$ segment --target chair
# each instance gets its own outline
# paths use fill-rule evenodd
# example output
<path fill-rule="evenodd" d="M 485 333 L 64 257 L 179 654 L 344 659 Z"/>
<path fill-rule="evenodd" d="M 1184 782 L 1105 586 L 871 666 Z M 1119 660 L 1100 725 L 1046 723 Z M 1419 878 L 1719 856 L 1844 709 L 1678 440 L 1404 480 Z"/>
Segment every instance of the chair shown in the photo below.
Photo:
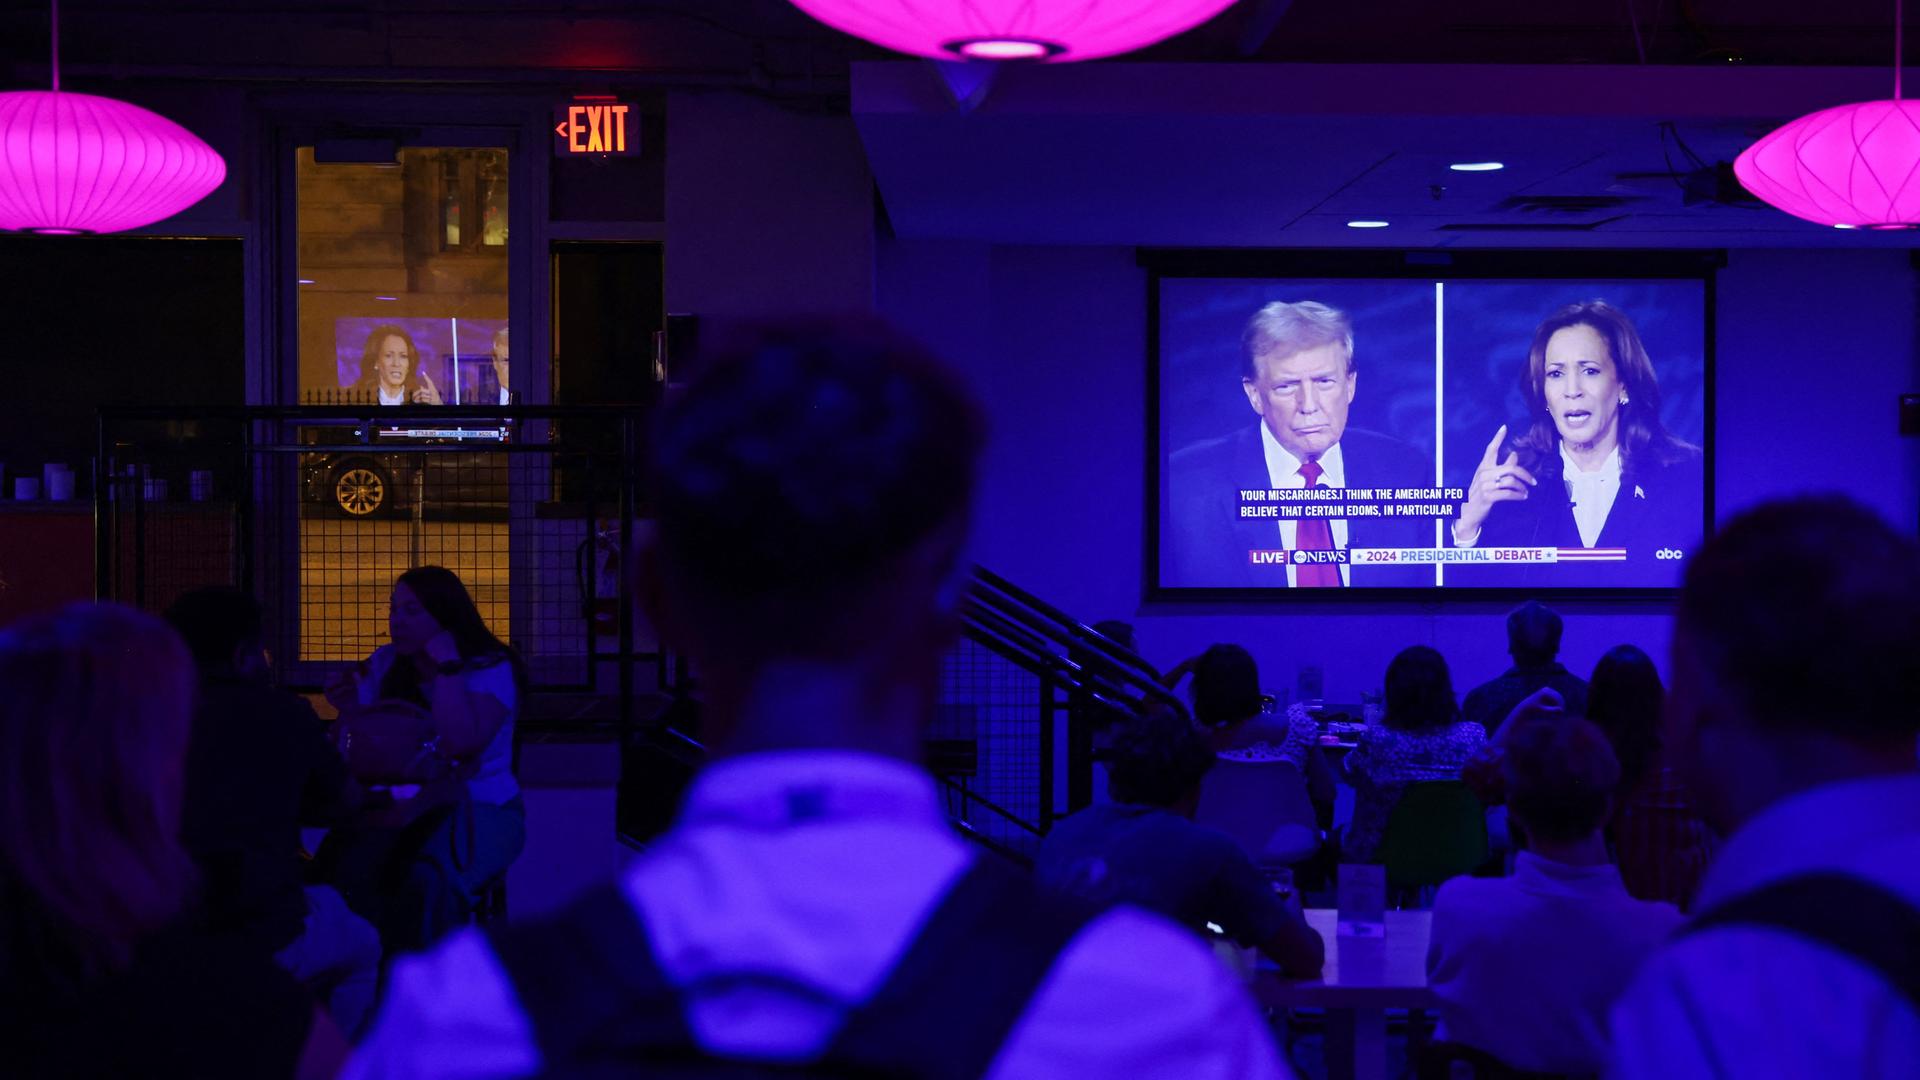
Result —
<path fill-rule="evenodd" d="M 1471 872 L 1488 858 L 1488 841 L 1482 804 L 1466 784 L 1457 780 L 1415 782 L 1407 785 L 1389 817 L 1377 854 L 1385 867 L 1390 888 L 1399 892 L 1418 891 L 1423 897 L 1445 880 Z"/>
<path fill-rule="evenodd" d="M 1219 759 L 1203 780 L 1195 823 L 1226 833 L 1261 868 L 1289 867 L 1312 857 L 1321 847 L 1321 838 L 1304 778 L 1298 768 L 1286 760 L 1246 762 Z"/>

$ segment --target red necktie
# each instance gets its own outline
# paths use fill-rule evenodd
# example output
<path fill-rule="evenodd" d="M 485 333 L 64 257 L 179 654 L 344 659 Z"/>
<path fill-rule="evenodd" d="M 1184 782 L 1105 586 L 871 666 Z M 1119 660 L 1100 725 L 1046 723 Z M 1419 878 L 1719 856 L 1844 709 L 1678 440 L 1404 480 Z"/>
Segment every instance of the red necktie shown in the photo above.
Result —
<path fill-rule="evenodd" d="M 1322 517 L 1300 518 L 1296 524 L 1295 549 L 1299 551 L 1333 551 L 1334 547 L 1330 519 Z M 1303 588 L 1337 588 L 1342 586 L 1340 570 L 1336 563 L 1304 563 L 1296 566 L 1296 586 Z M 1305 479 L 1307 488 L 1317 488 L 1324 469 L 1315 461 L 1306 461 L 1300 467 L 1299 472 Z"/>

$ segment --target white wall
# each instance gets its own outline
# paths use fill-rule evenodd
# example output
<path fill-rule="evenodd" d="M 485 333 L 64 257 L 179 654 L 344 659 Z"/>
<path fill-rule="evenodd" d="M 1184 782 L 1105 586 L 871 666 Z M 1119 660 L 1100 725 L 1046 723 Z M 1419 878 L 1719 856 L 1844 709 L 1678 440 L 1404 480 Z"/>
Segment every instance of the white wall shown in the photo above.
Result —
<path fill-rule="evenodd" d="M 1163 667 L 1216 641 L 1240 641 L 1254 653 L 1269 689 L 1291 688 L 1302 664 L 1322 666 L 1328 700 L 1348 700 L 1378 685 L 1390 655 L 1407 644 L 1429 643 L 1447 655 L 1461 691 L 1505 668 L 1504 605 L 1444 600 L 1426 604 L 1142 605 L 1145 506 L 1145 278 L 1130 249 L 993 247 L 975 243 L 886 241 L 879 248 L 879 301 L 882 312 L 966 371 L 984 401 L 993 425 L 976 530 L 977 560 L 1086 621 L 1115 617 L 1135 622 L 1144 653 Z M 1774 494 L 1821 486 L 1850 491 L 1910 531 L 1920 513 L 1920 441 L 1896 436 L 1896 396 L 1920 388 L 1914 349 L 1914 277 L 1904 252 L 1736 251 L 1717 282 L 1717 503 L 1725 512 Z M 1612 644 L 1633 641 L 1664 661 L 1669 621 L 1663 605 L 1559 604 L 1568 621 L 1562 660 L 1583 675 Z"/>

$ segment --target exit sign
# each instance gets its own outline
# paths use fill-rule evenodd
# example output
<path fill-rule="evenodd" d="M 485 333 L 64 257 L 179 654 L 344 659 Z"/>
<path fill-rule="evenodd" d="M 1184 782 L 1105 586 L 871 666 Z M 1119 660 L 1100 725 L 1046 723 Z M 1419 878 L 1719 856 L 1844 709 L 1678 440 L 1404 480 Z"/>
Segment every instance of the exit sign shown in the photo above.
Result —
<path fill-rule="evenodd" d="M 629 105 L 610 98 L 580 99 L 554 107 L 554 154 L 560 157 L 583 156 L 637 156 L 640 148 L 638 113 Z"/>

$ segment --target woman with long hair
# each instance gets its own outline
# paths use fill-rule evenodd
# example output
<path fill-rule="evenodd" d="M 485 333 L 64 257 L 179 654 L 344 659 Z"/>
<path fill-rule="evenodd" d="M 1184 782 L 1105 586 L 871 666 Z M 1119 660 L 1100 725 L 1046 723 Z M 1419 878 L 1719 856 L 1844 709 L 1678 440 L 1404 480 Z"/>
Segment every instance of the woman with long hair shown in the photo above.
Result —
<path fill-rule="evenodd" d="M 1663 758 L 1662 720 L 1665 692 L 1657 668 L 1645 652 L 1633 645 L 1620 645 L 1608 651 L 1597 664 L 1589 684 L 1588 718 L 1606 734 L 1621 765 L 1621 779 L 1616 798 L 1616 812 L 1607 832 L 1628 891 L 1637 899 L 1668 901 L 1686 911 L 1718 846 L 1718 838 L 1693 809 L 1689 793 Z"/>
<path fill-rule="evenodd" d="M 1317 725 L 1301 703 L 1293 704 L 1282 718 L 1264 713 L 1266 700 L 1260 688 L 1257 665 L 1249 652 L 1240 645 L 1216 643 L 1200 654 L 1178 664 L 1161 679 L 1171 691 L 1190 673 L 1189 699 L 1194 722 L 1207 734 L 1217 753 L 1222 759 L 1254 762 L 1274 760 L 1287 760 L 1306 774 L 1315 763 L 1324 771 L 1324 763 L 1310 760 L 1317 756 Z"/>
<path fill-rule="evenodd" d="M 0 939 L 0 1037 L 10 1074 L 29 1076 L 330 1076 L 345 1055 L 345 1041 L 292 977 L 239 941 L 209 937 L 195 928 L 195 866 L 180 839 L 184 776 L 195 680 L 191 658 L 177 637 L 158 619 L 114 605 L 78 605 L 0 632 Z"/>
<path fill-rule="evenodd" d="M 1463 719 L 1444 657 L 1429 646 L 1411 646 L 1398 653 L 1388 665 L 1384 682 L 1385 714 L 1381 723 L 1362 730 L 1357 747 L 1348 754 L 1343 767 L 1357 792 L 1352 824 L 1342 842 L 1342 859 L 1351 862 L 1373 862 L 1388 819 L 1409 783 L 1460 778 L 1462 768 L 1487 739 L 1483 726 Z"/>
<path fill-rule="evenodd" d="M 329 681 L 326 697 L 345 715 L 385 703 L 404 703 L 425 710 L 430 719 L 433 753 L 453 769 L 448 803 L 403 826 L 385 825 L 336 830 L 320 853 L 322 865 L 352 906 L 380 929 L 388 952 L 422 947 L 468 919 L 482 890 L 503 875 L 525 844 L 525 810 L 514 772 L 514 728 L 525 685 L 524 666 L 517 652 L 494 636 L 458 575 L 439 566 L 422 566 L 402 573 L 390 593 L 389 644 L 381 646 L 358 669 Z"/>
<path fill-rule="evenodd" d="M 1704 475 L 1700 450 L 1670 433 L 1661 417 L 1661 391 L 1652 360 L 1631 318 L 1605 300 L 1587 300 L 1562 307 L 1537 326 L 1518 381 L 1529 411 L 1528 426 L 1500 456 L 1509 429 L 1502 425 L 1483 453 L 1452 531 L 1456 546 L 1627 548 L 1630 563 L 1652 562 L 1661 548 L 1683 549 L 1697 539 L 1703 505 Z M 1575 585 L 1566 567 L 1556 567 L 1554 582 Z M 1585 569 L 1599 573 L 1604 584 L 1608 568 L 1599 563 Z"/>
<path fill-rule="evenodd" d="M 371 330 L 363 351 L 359 376 L 352 388 L 354 395 L 370 402 L 376 400 L 383 405 L 428 404 L 442 404 L 440 393 L 422 366 L 420 353 L 410 334 L 397 324 L 383 324 Z"/>

